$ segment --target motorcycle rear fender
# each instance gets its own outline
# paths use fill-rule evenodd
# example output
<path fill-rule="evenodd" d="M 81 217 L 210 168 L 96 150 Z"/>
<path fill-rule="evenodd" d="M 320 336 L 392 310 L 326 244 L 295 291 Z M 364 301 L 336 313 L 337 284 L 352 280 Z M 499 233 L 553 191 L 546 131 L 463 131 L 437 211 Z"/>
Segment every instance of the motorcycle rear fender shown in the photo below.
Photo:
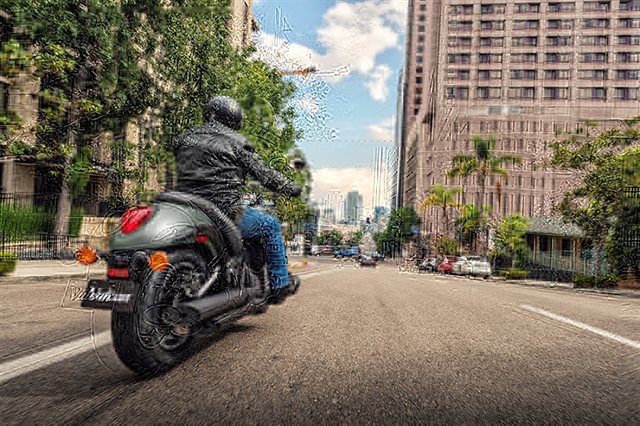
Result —
<path fill-rule="evenodd" d="M 153 212 L 146 222 L 132 232 L 125 234 L 118 228 L 111 237 L 109 245 L 110 251 L 139 250 L 160 249 L 187 244 L 205 244 L 212 252 L 219 252 L 223 247 L 216 247 L 224 240 L 215 237 L 220 234 L 208 216 L 198 208 L 168 203 L 156 203 L 150 206 Z M 207 242 L 197 242 L 196 237 L 203 234 L 210 236 Z"/>

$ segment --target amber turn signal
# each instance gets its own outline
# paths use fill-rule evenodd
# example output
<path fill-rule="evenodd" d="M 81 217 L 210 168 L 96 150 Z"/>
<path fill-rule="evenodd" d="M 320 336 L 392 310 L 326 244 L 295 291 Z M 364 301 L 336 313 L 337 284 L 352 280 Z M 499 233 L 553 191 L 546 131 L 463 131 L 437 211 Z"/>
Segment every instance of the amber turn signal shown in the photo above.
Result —
<path fill-rule="evenodd" d="M 89 265 L 95 263 L 97 260 L 97 255 L 96 250 L 87 245 L 79 249 L 76 254 L 76 258 L 78 262 L 84 265 Z"/>
<path fill-rule="evenodd" d="M 161 251 L 156 252 L 152 253 L 149 259 L 149 263 L 151 268 L 156 271 L 160 271 L 165 269 L 169 264 L 169 259 L 166 253 Z"/>

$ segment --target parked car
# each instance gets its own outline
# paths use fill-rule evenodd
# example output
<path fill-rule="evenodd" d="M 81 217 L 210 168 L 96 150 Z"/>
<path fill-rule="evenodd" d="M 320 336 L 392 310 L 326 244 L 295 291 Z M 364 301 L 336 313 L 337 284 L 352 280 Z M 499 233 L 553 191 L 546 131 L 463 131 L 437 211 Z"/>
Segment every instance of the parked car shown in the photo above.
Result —
<path fill-rule="evenodd" d="M 359 249 L 356 247 L 352 247 L 350 248 L 346 248 L 340 249 L 334 252 L 334 257 L 352 257 L 359 254 Z"/>
<path fill-rule="evenodd" d="M 366 252 L 365 255 L 369 256 L 378 262 L 381 261 L 383 261 L 385 259 L 384 255 L 381 254 L 377 252 Z"/>
<path fill-rule="evenodd" d="M 419 272 L 435 272 L 437 269 L 436 260 L 438 260 L 434 257 L 427 257 L 420 263 L 419 268 Z"/>
<path fill-rule="evenodd" d="M 334 251 L 332 246 L 313 246 L 312 249 L 312 255 L 317 256 L 329 255 L 333 255 Z"/>
<path fill-rule="evenodd" d="M 363 267 L 375 267 L 377 266 L 377 262 L 376 260 L 369 256 L 364 255 L 360 255 L 359 262 L 360 266 Z"/>
<path fill-rule="evenodd" d="M 491 274 L 491 266 L 489 262 L 477 256 L 467 256 L 465 257 L 461 257 L 452 265 L 451 272 L 452 274 L 463 275 L 472 275 L 481 276 L 487 279 Z"/>
<path fill-rule="evenodd" d="M 452 269 L 452 267 L 455 262 L 458 258 L 457 256 L 443 256 L 445 257 L 441 258 L 438 264 L 438 272 L 441 273 L 446 274 L 450 274 Z"/>

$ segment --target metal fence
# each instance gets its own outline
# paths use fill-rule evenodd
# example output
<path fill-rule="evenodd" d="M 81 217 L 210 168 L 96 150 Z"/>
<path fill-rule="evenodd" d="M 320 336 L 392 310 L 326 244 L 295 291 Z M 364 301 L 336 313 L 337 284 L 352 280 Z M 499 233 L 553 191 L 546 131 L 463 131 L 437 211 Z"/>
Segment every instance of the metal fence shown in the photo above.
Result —
<path fill-rule="evenodd" d="M 4 193 L 0 193 L 0 252 L 6 252 L 16 254 L 20 260 L 47 259 L 62 259 L 72 257 L 76 249 L 87 243 L 87 239 L 67 234 L 55 235 L 53 231 L 55 224 L 57 208 L 57 194 Z"/>

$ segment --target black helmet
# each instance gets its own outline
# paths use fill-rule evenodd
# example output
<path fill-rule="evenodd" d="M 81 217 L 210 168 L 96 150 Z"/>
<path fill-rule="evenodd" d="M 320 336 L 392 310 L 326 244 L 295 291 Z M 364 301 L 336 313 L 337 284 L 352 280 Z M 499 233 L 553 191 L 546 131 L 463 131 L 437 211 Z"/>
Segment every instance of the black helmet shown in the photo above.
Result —
<path fill-rule="evenodd" d="M 211 99 L 204 108 L 204 118 L 206 122 L 216 121 L 236 131 L 241 129 L 243 124 L 243 113 L 240 104 L 232 98 L 225 96 L 218 96 Z"/>

